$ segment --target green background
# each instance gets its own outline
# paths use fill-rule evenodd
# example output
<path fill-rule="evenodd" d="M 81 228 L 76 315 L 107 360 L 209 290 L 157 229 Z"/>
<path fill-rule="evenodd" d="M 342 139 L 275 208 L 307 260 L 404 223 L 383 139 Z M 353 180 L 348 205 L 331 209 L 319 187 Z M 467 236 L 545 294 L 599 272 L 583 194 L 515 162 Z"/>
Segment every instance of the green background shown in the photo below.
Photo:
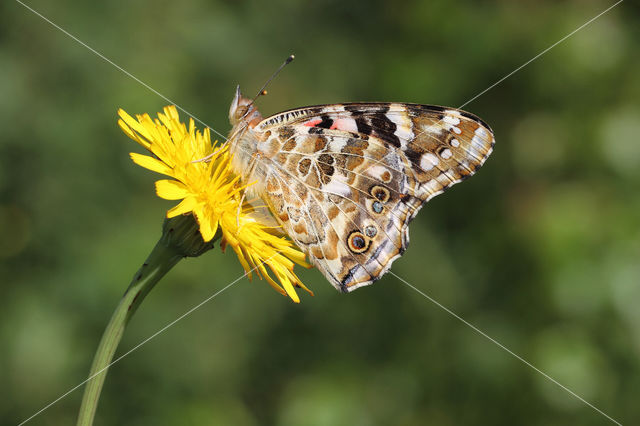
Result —
<path fill-rule="evenodd" d="M 640 420 L 640 77 L 638 6 L 627 1 L 465 107 L 492 125 L 497 141 L 495 152 L 477 176 L 430 202 L 411 225 L 411 248 L 394 264 L 393 271 L 622 423 L 632 424 Z M 243 280 L 112 367 L 99 405 L 96 424 L 176 425 L 227 424 L 327 425 L 608 424 L 606 419 L 389 274 L 374 285 L 345 296 L 335 291 L 315 269 L 300 274 L 316 296 L 303 295 L 299 306 L 274 292 L 265 282 Z M 155 197 L 153 183 L 158 176 L 131 163 L 127 153 L 141 149 L 116 126 L 116 109 L 154 114 L 168 103 L 12 0 L 0 4 L 0 381 L 0 424 L 18 424 L 84 379 L 103 329 L 131 277 L 159 237 L 163 213 L 174 204 Z M 422 1 L 393 2 L 295 1 L 124 1 L 96 2 L 31 0 L 28 4 L 205 122 L 226 134 L 228 106 L 237 83 L 252 95 L 289 53 L 298 57 L 274 82 L 258 105 L 265 115 L 301 105 L 353 101 L 400 101 L 459 106 L 612 4 L 607 1 L 480 2 Z M 216 250 L 182 262 L 151 293 L 126 331 L 119 353 L 125 352 L 243 273 L 234 253 Z M 82 393 L 80 388 L 31 421 L 33 425 L 73 424 Z"/>

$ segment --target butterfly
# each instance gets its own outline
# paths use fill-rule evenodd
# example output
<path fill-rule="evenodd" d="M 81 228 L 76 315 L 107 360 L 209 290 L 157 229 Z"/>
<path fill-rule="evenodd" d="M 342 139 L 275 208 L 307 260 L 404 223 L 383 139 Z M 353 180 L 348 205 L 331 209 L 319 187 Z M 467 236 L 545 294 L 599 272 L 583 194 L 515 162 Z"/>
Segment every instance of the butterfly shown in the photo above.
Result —
<path fill-rule="evenodd" d="M 294 109 L 263 118 L 251 99 L 243 96 L 238 86 L 228 114 L 232 127 L 229 138 L 233 169 L 249 187 L 250 194 L 263 200 L 287 235 L 306 253 L 310 260 L 337 289 L 345 293 L 370 284 L 382 277 L 396 259 L 403 254 L 409 243 L 409 224 L 423 204 L 453 185 L 473 175 L 491 153 L 495 142 L 491 128 L 476 116 L 462 110 L 438 106 L 403 103 L 352 103 L 311 106 Z"/>

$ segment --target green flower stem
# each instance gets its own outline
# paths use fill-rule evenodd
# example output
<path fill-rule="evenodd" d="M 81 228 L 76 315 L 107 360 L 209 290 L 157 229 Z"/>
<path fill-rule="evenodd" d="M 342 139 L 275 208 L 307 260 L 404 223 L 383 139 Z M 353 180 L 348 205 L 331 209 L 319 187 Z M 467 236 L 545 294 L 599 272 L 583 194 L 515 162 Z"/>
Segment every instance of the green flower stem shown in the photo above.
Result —
<path fill-rule="evenodd" d="M 78 419 L 78 426 L 92 425 L 98 402 L 110 362 L 122 337 L 125 328 L 129 321 L 144 298 L 154 286 L 182 257 L 175 250 L 168 247 L 159 241 L 141 268 L 137 272 L 114 312 L 104 332 L 93 361 L 89 375 L 90 379 L 86 386 L 82 401 Z"/>
<path fill-rule="evenodd" d="M 198 231 L 198 226 L 192 216 L 181 216 L 177 218 L 165 220 L 162 236 L 141 268 L 137 271 L 114 312 L 105 330 L 95 355 L 89 374 L 89 380 L 86 385 L 78 417 L 77 426 L 92 426 L 101 392 L 108 369 L 126 326 L 145 297 L 163 276 L 184 257 L 193 257 L 198 256 L 213 247 L 213 241 L 205 244 Z"/>

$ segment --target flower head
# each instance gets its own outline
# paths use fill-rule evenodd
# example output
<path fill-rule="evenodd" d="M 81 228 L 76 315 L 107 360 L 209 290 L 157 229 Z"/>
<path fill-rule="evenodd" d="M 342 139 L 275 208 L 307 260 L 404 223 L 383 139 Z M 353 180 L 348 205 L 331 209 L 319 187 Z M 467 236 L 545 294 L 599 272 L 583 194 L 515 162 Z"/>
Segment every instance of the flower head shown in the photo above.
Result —
<path fill-rule="evenodd" d="M 194 120 L 190 119 L 188 127 L 180 121 L 176 106 L 169 106 L 153 120 L 148 114 L 136 115 L 135 119 L 120 108 L 118 124 L 126 134 L 152 154 L 152 156 L 130 153 L 133 162 L 143 167 L 170 177 L 156 181 L 156 192 L 159 197 L 169 200 L 181 200 L 179 204 L 168 210 L 167 218 L 185 214 L 193 214 L 198 222 L 201 235 L 205 242 L 211 241 L 219 231 L 222 236 L 221 247 L 232 246 L 249 278 L 254 270 L 280 293 L 289 296 L 295 303 L 300 302 L 294 287 L 302 288 L 312 294 L 304 285 L 293 271 L 295 263 L 305 267 L 311 267 L 305 261 L 305 256 L 289 239 L 273 234 L 273 227 L 260 221 L 254 213 L 255 208 L 242 200 L 246 187 L 232 171 L 230 165 L 230 156 L 227 146 L 212 142 L 208 128 L 201 132 L 195 128 Z M 267 267 L 271 270 L 278 282 L 271 277 Z"/>

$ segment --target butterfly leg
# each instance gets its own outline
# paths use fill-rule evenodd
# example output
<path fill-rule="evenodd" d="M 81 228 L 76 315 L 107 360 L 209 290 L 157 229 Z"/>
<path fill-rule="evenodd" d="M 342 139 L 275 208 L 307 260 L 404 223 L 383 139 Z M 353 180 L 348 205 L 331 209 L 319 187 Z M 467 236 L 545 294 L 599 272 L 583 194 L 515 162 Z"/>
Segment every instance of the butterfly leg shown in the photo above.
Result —
<path fill-rule="evenodd" d="M 256 165 L 260 159 L 261 156 L 260 153 L 256 153 L 249 165 L 249 171 L 246 176 L 247 176 L 245 184 L 249 185 L 253 182 L 252 178 L 255 170 Z M 242 194 L 241 199 L 237 211 L 237 215 L 236 219 L 238 228 L 239 228 L 239 219 L 242 206 L 245 199 L 246 193 L 246 187 Z"/>
<path fill-rule="evenodd" d="M 192 160 L 191 163 L 206 162 L 207 162 L 216 155 L 220 152 L 227 146 L 228 142 L 228 139 L 222 146 L 210 154 L 202 158 L 196 160 Z"/>

